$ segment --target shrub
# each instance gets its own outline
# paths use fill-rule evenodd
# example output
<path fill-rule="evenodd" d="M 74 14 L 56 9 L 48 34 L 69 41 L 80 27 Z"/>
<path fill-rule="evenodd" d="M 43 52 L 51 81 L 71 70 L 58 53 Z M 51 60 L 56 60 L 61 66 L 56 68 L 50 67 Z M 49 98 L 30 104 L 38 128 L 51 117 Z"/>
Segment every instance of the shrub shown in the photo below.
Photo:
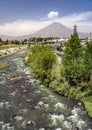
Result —
<path fill-rule="evenodd" d="M 33 68 L 33 73 L 34 71 L 33 75 L 35 78 L 39 78 L 43 84 L 47 85 L 48 86 L 50 82 L 51 76 L 51 71 L 53 66 L 56 61 L 56 57 L 52 49 L 48 46 L 39 45 L 36 45 L 32 46 L 29 50 L 26 55 L 28 57 L 26 61 L 25 62 L 30 66 Z"/>

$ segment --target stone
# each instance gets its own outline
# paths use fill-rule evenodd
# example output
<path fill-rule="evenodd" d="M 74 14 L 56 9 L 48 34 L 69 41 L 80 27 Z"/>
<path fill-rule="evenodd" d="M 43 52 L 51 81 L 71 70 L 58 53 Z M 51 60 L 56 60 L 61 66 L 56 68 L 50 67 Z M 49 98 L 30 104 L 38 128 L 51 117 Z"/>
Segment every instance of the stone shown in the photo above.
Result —
<path fill-rule="evenodd" d="M 43 106 L 44 104 L 44 102 L 43 101 L 39 101 L 37 104 L 37 106 Z"/>

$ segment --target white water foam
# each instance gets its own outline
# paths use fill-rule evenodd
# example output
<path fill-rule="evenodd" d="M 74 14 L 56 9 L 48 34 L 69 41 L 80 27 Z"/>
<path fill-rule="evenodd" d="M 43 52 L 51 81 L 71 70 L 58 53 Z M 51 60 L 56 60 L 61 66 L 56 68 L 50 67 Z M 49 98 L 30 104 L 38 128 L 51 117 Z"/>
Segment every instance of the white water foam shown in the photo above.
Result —
<path fill-rule="evenodd" d="M 54 126 L 58 125 L 58 123 L 62 123 L 64 120 L 64 115 L 54 115 L 50 114 L 50 115 L 52 122 L 53 127 Z"/>
<path fill-rule="evenodd" d="M 69 117 L 67 119 L 74 124 L 79 128 L 81 129 L 79 130 L 83 130 L 86 126 L 87 128 L 87 123 L 83 120 L 81 119 L 80 114 L 82 111 L 80 108 L 73 107 L 75 108 L 71 111 L 72 115 Z"/>
<path fill-rule="evenodd" d="M 65 120 L 63 124 L 64 126 L 64 127 L 70 130 L 72 130 L 72 126 L 71 122 L 66 121 Z"/>
<path fill-rule="evenodd" d="M 18 121 L 24 120 L 23 119 L 23 117 L 21 116 L 17 116 L 13 118 L 16 119 Z"/>
<path fill-rule="evenodd" d="M 0 102 L 0 109 L 4 109 L 3 108 L 5 105 L 8 109 L 10 105 L 9 106 L 9 102 L 5 101 L 7 102 Z"/>
<path fill-rule="evenodd" d="M 46 130 L 44 128 L 40 128 L 39 130 Z"/>
<path fill-rule="evenodd" d="M 10 123 L 6 123 L 2 126 L 2 130 L 14 130 L 14 126 L 10 126 Z"/>
<path fill-rule="evenodd" d="M 63 130 L 61 128 L 57 128 L 54 130 Z"/>
<path fill-rule="evenodd" d="M 64 104 L 59 102 L 54 105 L 55 109 L 56 110 L 63 109 L 64 110 L 68 107 Z"/>

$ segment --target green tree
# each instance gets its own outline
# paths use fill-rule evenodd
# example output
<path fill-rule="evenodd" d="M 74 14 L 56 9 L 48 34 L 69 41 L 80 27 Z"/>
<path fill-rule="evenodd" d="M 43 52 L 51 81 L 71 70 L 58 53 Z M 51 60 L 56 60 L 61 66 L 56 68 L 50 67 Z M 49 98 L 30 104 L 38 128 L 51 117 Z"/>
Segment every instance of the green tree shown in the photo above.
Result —
<path fill-rule="evenodd" d="M 88 81 L 92 80 L 92 41 L 86 43 L 85 52 L 84 60 L 85 68 L 85 77 L 87 81 Z"/>
<path fill-rule="evenodd" d="M 27 56 L 28 57 L 27 64 L 28 64 L 32 67 L 34 72 L 34 76 L 35 78 L 39 78 L 42 83 L 46 84 L 44 85 L 49 85 L 51 77 L 51 72 L 53 64 L 56 62 L 56 57 L 53 51 L 50 47 L 42 45 L 36 45 L 32 47 L 31 48 L 28 53 Z"/>
<path fill-rule="evenodd" d="M 74 33 L 65 45 L 65 49 L 64 54 L 62 58 L 62 63 L 64 67 L 64 71 L 66 80 L 68 81 L 71 86 L 77 86 L 80 81 L 80 78 L 82 81 L 84 69 L 83 62 L 83 52 L 80 39 L 79 38 L 77 33 Z"/>

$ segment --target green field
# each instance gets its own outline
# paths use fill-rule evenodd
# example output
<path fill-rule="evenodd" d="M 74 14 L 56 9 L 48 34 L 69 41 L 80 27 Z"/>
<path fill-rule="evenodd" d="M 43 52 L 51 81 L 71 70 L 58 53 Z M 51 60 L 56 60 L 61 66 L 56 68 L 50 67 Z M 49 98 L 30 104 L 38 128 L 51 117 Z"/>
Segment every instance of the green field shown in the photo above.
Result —
<path fill-rule="evenodd" d="M 9 49 L 7 48 L 17 47 L 17 45 L 13 45 L 12 43 L 12 45 L 10 44 L 8 45 L 6 45 L 0 46 L 0 50 Z"/>

